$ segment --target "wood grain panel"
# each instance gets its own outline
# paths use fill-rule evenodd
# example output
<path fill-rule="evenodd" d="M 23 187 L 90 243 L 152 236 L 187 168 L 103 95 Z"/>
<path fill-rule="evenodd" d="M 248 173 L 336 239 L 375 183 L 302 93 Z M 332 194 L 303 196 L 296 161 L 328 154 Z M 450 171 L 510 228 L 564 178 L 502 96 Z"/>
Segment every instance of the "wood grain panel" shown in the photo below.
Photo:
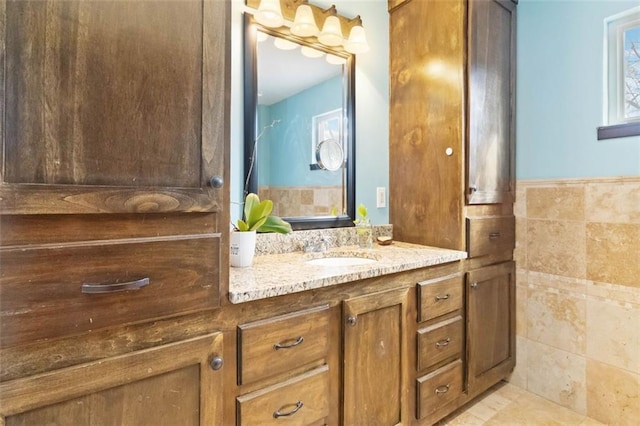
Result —
<path fill-rule="evenodd" d="M 223 393 L 221 372 L 210 370 L 209 361 L 214 355 L 222 354 L 222 333 L 217 333 L 166 345 L 103 360 L 0 384 L 0 423 L 8 425 L 53 424 L 95 424 L 110 425 L 135 424 L 178 424 L 182 425 L 223 424 L 219 415 Z"/>
<path fill-rule="evenodd" d="M 322 358 L 326 356 L 329 346 L 329 325 L 330 313 L 328 305 L 304 310 L 285 315 L 238 326 L 238 347 L 239 371 L 238 384 L 244 384 L 282 373 Z"/>
<path fill-rule="evenodd" d="M 424 370 L 450 358 L 461 358 L 464 340 L 464 324 L 461 316 L 457 316 L 429 327 L 418 330 L 418 348 L 417 367 L 418 371 Z"/>
<path fill-rule="evenodd" d="M 390 24 L 390 140 L 389 144 L 390 172 L 390 222 L 394 224 L 394 238 L 404 241 L 460 250 L 464 250 L 463 201 L 463 182 L 465 153 L 463 149 L 465 82 L 465 1 L 410 1 L 392 10 Z M 446 154 L 447 147 L 452 149 L 451 155 Z"/>
<path fill-rule="evenodd" d="M 351 317 L 355 318 L 355 322 L 347 322 L 344 329 L 344 389 L 343 424 L 374 424 L 395 425 L 403 422 L 402 410 L 404 389 L 403 376 L 404 361 L 406 354 L 403 330 L 408 289 L 394 289 L 347 300 L 343 302 L 345 319 Z"/>
<path fill-rule="evenodd" d="M 470 9 L 469 32 L 469 97 L 468 101 L 469 135 L 468 187 L 474 189 L 468 192 L 468 203 L 475 204 L 513 202 L 515 161 L 514 152 L 515 127 L 515 5 L 512 1 L 469 1 Z"/>
<path fill-rule="evenodd" d="M 421 420 L 433 414 L 439 409 L 448 404 L 452 403 L 461 396 L 463 388 L 463 368 L 462 361 L 458 360 L 439 369 L 425 376 L 418 378 L 417 383 L 417 395 L 418 403 L 416 416 Z"/>
<path fill-rule="evenodd" d="M 479 217 L 467 218 L 467 249 L 470 257 L 476 257 L 485 255 L 498 253 L 515 248 L 515 216 L 508 216 L 506 217 Z"/>
<path fill-rule="evenodd" d="M 418 310 L 420 323 L 463 308 L 463 284 L 464 278 L 462 274 L 455 274 L 447 276 L 419 282 L 417 287 L 419 304 Z"/>
<path fill-rule="evenodd" d="M 515 366 L 515 267 L 513 261 L 500 264 L 486 267 L 468 272 L 468 321 L 469 383 L 470 391 L 476 393 L 485 390 Z"/>
<path fill-rule="evenodd" d="M 2 268 L 0 279 L 0 348 L 44 339 L 79 333 L 108 326 L 215 308 L 220 304 L 218 274 L 220 245 L 219 234 L 180 236 L 179 237 L 99 241 L 0 249 Z M 111 284 L 137 280 L 149 277 L 150 284 L 137 291 L 128 291 L 110 294 L 85 294 L 81 292 L 83 283 Z"/>
<path fill-rule="evenodd" d="M 273 425 L 288 424 L 305 425 L 314 424 L 329 415 L 329 367 L 325 365 L 286 381 L 237 398 L 237 425 Z M 284 413 L 294 413 L 289 416 L 275 417 L 275 412 Z M 299 408 L 294 412 L 298 403 Z"/>

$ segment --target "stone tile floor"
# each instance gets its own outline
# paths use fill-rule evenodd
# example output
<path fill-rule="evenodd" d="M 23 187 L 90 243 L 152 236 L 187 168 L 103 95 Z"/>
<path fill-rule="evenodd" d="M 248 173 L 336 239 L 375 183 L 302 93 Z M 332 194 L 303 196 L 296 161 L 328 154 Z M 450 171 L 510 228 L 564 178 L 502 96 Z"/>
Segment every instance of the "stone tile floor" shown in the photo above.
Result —
<path fill-rule="evenodd" d="M 506 382 L 501 382 L 472 402 L 466 405 L 456 412 L 437 423 L 437 426 L 477 426 L 481 425 L 488 426 L 546 426 L 557 425 L 594 426 L 603 424 L 582 414 L 573 411 Z"/>

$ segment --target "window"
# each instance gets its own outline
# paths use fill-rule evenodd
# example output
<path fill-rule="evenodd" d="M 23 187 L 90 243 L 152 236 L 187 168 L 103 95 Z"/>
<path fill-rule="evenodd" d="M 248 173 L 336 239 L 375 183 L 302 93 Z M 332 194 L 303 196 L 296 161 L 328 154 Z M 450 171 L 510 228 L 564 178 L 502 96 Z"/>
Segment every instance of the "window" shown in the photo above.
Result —
<path fill-rule="evenodd" d="M 598 129 L 598 139 L 629 136 L 640 134 L 640 7 L 636 7 L 619 14 L 605 19 L 605 38 L 604 42 L 605 50 L 605 88 L 604 121 L 606 125 Z"/>

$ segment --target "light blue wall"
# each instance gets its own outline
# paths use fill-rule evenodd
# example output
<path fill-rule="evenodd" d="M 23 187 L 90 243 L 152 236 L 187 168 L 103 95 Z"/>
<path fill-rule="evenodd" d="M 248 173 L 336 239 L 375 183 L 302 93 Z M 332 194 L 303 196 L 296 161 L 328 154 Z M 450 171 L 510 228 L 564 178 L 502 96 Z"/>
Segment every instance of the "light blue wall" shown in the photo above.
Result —
<path fill-rule="evenodd" d="M 342 184 L 341 171 L 310 170 L 313 121 L 314 116 L 342 107 L 342 76 L 339 75 L 271 105 L 259 107 L 259 129 L 275 120 L 281 120 L 274 127 L 268 130 L 260 141 L 258 149 L 260 166 L 258 183 L 277 187 L 330 185 L 337 186 Z"/>
<path fill-rule="evenodd" d="M 626 176 L 640 174 L 640 136 L 597 141 L 596 128 L 603 124 L 603 21 L 607 17 L 639 5 L 639 1 L 593 0 L 521 0 L 518 6 L 517 37 L 518 58 L 517 67 L 517 123 L 516 174 L 518 179 L 541 179 Z"/>
<path fill-rule="evenodd" d="M 340 14 L 350 18 L 357 15 L 361 16 L 371 50 L 356 57 L 356 204 L 363 203 L 368 207 L 370 217 L 373 224 L 388 224 L 388 207 L 376 208 L 376 187 L 384 187 L 388 189 L 389 174 L 388 159 L 388 136 L 389 132 L 388 117 L 389 88 L 388 79 L 389 31 L 387 5 L 387 0 L 310 0 L 313 4 L 326 8 L 334 4 Z M 231 217 L 234 221 L 242 213 L 237 203 L 242 200 L 243 174 L 242 165 L 243 135 L 243 98 L 242 86 L 243 70 L 242 57 L 243 47 L 242 20 L 243 0 L 232 0 L 232 47 L 231 142 L 231 178 L 230 187 L 232 203 Z"/>

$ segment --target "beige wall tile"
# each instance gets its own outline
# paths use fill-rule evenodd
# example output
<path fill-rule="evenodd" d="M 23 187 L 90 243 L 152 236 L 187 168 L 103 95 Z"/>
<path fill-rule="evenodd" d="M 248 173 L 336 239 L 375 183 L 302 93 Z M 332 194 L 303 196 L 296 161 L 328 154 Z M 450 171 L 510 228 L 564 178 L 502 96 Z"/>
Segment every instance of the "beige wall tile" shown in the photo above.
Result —
<path fill-rule="evenodd" d="M 528 272 L 528 283 L 536 285 L 560 290 L 578 295 L 586 295 L 586 290 L 587 280 L 543 273 L 539 272 Z"/>
<path fill-rule="evenodd" d="M 595 183 L 586 185 L 585 194 L 585 214 L 587 222 L 626 223 L 631 223 L 640 224 L 640 180 L 639 182 L 617 183 Z"/>
<path fill-rule="evenodd" d="M 606 424 L 615 425 L 626 425 L 633 426 L 637 425 L 640 418 L 640 376 L 612 366 L 589 359 L 587 363 L 587 398 L 588 416 Z"/>
<path fill-rule="evenodd" d="M 526 338 L 521 336 L 516 336 L 516 365 L 511 375 L 507 378 L 508 382 L 515 386 L 519 387 L 523 389 L 527 389 L 528 354 L 527 350 L 528 342 Z"/>
<path fill-rule="evenodd" d="M 513 208 L 514 215 L 518 218 L 526 218 L 526 196 L 527 190 L 526 186 L 522 186 L 516 185 L 516 197 L 515 202 Z"/>
<path fill-rule="evenodd" d="M 526 216 L 530 219 L 547 219 L 584 221 L 584 188 L 580 186 L 557 187 L 553 187 L 529 188 L 527 190 L 526 201 L 527 205 L 526 210 Z"/>
<path fill-rule="evenodd" d="M 588 280 L 636 287 L 640 287 L 640 224 L 615 224 L 589 223 L 586 228 L 587 276 Z"/>
<path fill-rule="evenodd" d="M 575 354 L 584 355 L 586 351 L 585 333 L 586 315 L 586 301 L 584 296 L 578 296 L 555 289 L 530 285 L 528 289 L 527 312 L 527 338 Z"/>
<path fill-rule="evenodd" d="M 623 286 L 615 284 L 603 283 L 588 281 L 587 284 L 587 294 L 591 296 L 637 304 L 635 305 L 640 305 L 640 287 L 633 287 Z"/>
<path fill-rule="evenodd" d="M 640 374 L 640 335 L 637 330 L 640 325 L 640 305 L 590 297 L 587 301 L 587 330 L 586 334 L 587 346 L 587 357 Z"/>
<path fill-rule="evenodd" d="M 516 285 L 516 335 L 527 337 L 527 308 L 528 294 L 526 280 L 525 283 Z"/>
<path fill-rule="evenodd" d="M 524 426 L 543 425 L 548 426 L 555 425 L 560 426 L 579 425 L 585 420 L 585 416 L 577 413 L 548 401 L 543 398 L 532 395 L 526 398 L 521 398 L 513 402 L 504 409 L 495 415 L 486 425 L 495 425 Z"/>
<path fill-rule="evenodd" d="M 585 375 L 586 361 L 584 357 L 529 340 L 527 347 L 527 356 L 529 360 L 527 374 L 527 390 L 542 396 L 563 406 L 582 414 L 586 414 L 586 380 Z"/>
<path fill-rule="evenodd" d="M 527 266 L 529 270 L 576 278 L 585 278 L 585 225 L 581 222 L 534 220 L 529 219 L 527 229 Z"/>
<path fill-rule="evenodd" d="M 519 268 L 527 268 L 527 220 L 524 218 L 516 218 L 515 226 L 516 233 L 515 240 L 514 259 Z"/>

